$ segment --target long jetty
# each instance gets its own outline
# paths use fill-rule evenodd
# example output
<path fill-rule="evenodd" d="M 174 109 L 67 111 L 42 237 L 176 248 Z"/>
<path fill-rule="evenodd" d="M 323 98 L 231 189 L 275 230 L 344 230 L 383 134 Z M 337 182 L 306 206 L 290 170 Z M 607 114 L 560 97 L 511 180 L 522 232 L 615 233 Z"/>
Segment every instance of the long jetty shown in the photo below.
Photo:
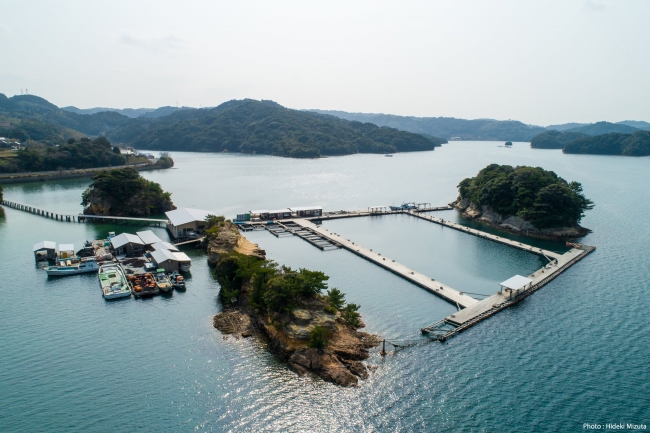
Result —
<path fill-rule="evenodd" d="M 431 338 L 442 342 L 528 297 L 596 249 L 596 247 L 572 243 L 573 248 L 564 254 L 531 246 L 527 244 L 471 228 L 437 217 L 424 214 L 424 212 L 454 209 L 449 206 L 435 207 L 426 206 L 413 209 L 385 210 L 379 211 L 370 208 L 366 211 L 343 211 L 326 213 L 321 216 L 307 218 L 289 219 L 272 222 L 249 222 L 240 227 L 243 231 L 261 229 L 265 229 L 277 237 L 294 234 L 324 251 L 336 248 L 343 248 L 367 260 L 448 301 L 457 307 L 458 311 L 435 323 L 421 329 L 421 333 Z M 545 257 L 549 263 L 529 276 L 530 284 L 518 290 L 504 289 L 482 300 L 477 300 L 465 293 L 418 272 L 398 262 L 314 223 L 318 221 L 371 216 L 388 215 L 392 214 L 406 214 L 465 233 Z"/>
<path fill-rule="evenodd" d="M 331 242 L 339 245 L 343 248 L 387 270 L 458 306 L 460 308 L 465 308 L 477 303 L 477 300 L 447 285 L 414 270 L 364 246 L 359 245 L 354 242 L 324 228 L 316 226 L 314 223 L 305 219 L 293 219 L 294 223 L 315 233 Z"/>
<path fill-rule="evenodd" d="M 13 202 L 4 199 L 0 204 L 10 208 L 26 212 L 39 216 L 60 221 L 69 222 L 78 222 L 76 223 L 87 222 L 122 223 L 134 223 L 140 225 L 147 225 L 164 226 L 167 222 L 166 220 L 149 218 L 122 217 L 114 216 L 85 215 L 83 214 L 62 214 L 39 208 L 35 206 Z"/>

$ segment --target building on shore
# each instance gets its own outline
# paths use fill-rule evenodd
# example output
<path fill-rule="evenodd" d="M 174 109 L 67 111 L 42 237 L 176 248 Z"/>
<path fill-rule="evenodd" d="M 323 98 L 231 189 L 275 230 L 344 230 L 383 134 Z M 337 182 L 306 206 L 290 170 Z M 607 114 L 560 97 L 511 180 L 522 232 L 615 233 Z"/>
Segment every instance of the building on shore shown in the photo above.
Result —
<path fill-rule="evenodd" d="M 150 230 L 145 230 L 147 231 L 142 231 L 136 232 L 136 234 L 142 241 L 144 243 L 145 249 L 150 249 L 153 245 L 162 241 L 157 235 Z"/>
<path fill-rule="evenodd" d="M 322 216 L 322 206 L 305 206 L 303 207 L 291 207 L 290 210 L 294 215 L 299 218 L 310 217 Z"/>
<path fill-rule="evenodd" d="M 111 245 L 113 247 L 116 256 L 129 256 L 142 255 L 144 252 L 145 244 L 139 236 L 127 233 L 123 233 L 110 239 Z"/>
<path fill-rule="evenodd" d="M 165 213 L 168 219 L 167 228 L 174 239 L 185 238 L 193 239 L 194 238 L 201 237 L 204 229 L 207 227 L 206 219 L 208 215 L 214 214 L 214 212 L 192 208 L 180 208 L 175 210 L 166 212 Z"/>

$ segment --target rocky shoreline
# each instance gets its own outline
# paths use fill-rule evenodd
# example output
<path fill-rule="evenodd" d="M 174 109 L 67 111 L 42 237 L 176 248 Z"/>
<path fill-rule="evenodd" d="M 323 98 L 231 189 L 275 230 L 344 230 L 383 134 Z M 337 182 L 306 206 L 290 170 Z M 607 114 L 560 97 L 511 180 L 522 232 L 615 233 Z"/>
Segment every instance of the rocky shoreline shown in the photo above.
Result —
<path fill-rule="evenodd" d="M 530 223 L 517 216 L 513 216 L 505 217 L 495 212 L 488 206 L 483 206 L 480 208 L 472 204 L 468 198 L 462 198 L 459 196 L 456 201 L 448 204 L 461 212 L 463 217 L 469 219 L 509 232 L 542 239 L 561 241 L 575 240 L 585 236 L 592 231 L 577 224 L 570 227 L 564 227 L 541 229 L 537 228 Z"/>
<path fill-rule="evenodd" d="M 341 311 L 329 309 L 325 296 L 321 295 L 301 300 L 291 312 L 271 314 L 252 307 L 248 301 L 251 281 L 243 281 L 238 302 L 224 306 L 224 311 L 216 315 L 213 320 L 213 326 L 224 334 L 240 338 L 252 337 L 261 339 L 266 342 L 273 353 L 299 375 L 312 374 L 332 383 L 345 387 L 357 385 L 359 381 L 367 378 L 373 367 L 367 367 L 362 361 L 370 356 L 369 349 L 378 346 L 381 340 L 378 336 L 358 331 L 365 326 L 362 322 L 353 327 L 345 321 Z M 264 260 L 265 252 L 240 234 L 235 225 L 226 221 L 207 244 L 208 260 L 211 266 L 219 266 L 220 259 L 234 252 Z M 327 346 L 319 348 L 310 347 L 310 336 L 314 328 L 326 329 L 329 335 Z"/>

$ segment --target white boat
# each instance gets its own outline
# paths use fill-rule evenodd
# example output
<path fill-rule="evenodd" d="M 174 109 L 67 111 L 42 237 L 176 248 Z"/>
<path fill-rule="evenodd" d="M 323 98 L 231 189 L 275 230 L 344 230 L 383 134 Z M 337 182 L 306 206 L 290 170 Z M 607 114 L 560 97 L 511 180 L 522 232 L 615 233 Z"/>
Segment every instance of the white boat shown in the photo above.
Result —
<path fill-rule="evenodd" d="M 388 157 L 393 157 L 393 154 L 386 154 L 383 156 Z"/>
<path fill-rule="evenodd" d="M 48 276 L 59 276 L 83 274 L 84 273 L 98 272 L 99 267 L 94 257 L 93 258 L 71 259 L 63 260 L 59 261 L 59 265 L 49 266 L 44 268 Z"/>
<path fill-rule="evenodd" d="M 166 275 L 164 269 L 158 269 L 156 274 L 155 275 L 155 281 L 158 288 L 160 290 L 164 292 L 168 292 L 172 290 L 172 285 L 170 281 Z"/>
<path fill-rule="evenodd" d="M 100 267 L 98 276 L 103 297 L 106 299 L 113 299 L 131 296 L 131 290 L 130 285 L 125 275 L 123 268 L 118 264 L 108 264 Z"/>

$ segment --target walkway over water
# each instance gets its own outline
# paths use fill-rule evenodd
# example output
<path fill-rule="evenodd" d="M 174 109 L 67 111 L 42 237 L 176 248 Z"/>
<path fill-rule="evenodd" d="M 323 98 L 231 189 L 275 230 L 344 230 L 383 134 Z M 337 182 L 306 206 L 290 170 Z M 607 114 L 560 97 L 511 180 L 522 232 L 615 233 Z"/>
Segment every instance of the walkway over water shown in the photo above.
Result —
<path fill-rule="evenodd" d="M 106 223 L 128 223 L 132 222 L 139 225 L 146 225 L 165 226 L 167 221 L 162 219 L 125 217 L 76 214 L 61 214 L 41 209 L 35 206 L 13 202 L 4 199 L 0 204 L 10 208 L 23 211 L 47 218 L 67 222 L 91 222 L 96 221 Z"/>
<path fill-rule="evenodd" d="M 477 303 L 477 300 L 447 285 L 416 271 L 385 256 L 368 248 L 359 245 L 354 242 L 315 224 L 305 219 L 291 220 L 296 224 L 307 229 L 361 257 L 391 272 L 458 306 L 462 308 L 468 307 Z"/>

